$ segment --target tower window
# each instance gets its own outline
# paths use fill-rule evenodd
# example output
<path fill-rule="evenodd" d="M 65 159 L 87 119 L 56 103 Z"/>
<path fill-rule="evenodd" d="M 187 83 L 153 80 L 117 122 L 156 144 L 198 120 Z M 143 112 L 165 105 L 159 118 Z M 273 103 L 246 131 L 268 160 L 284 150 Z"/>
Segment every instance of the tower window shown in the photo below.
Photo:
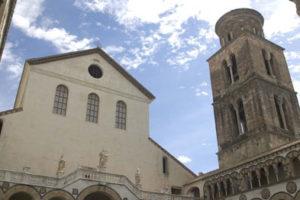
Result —
<path fill-rule="evenodd" d="M 168 159 L 165 155 L 162 159 L 162 168 L 163 174 L 168 175 Z"/>
<path fill-rule="evenodd" d="M 53 113 L 65 116 L 66 114 L 67 107 L 68 95 L 68 89 L 67 87 L 63 85 L 58 85 L 56 89 L 55 97 L 53 109 Z"/>
<path fill-rule="evenodd" d="M 237 114 L 235 109 L 233 105 L 230 105 L 230 112 L 233 125 L 232 128 L 233 126 L 233 132 L 235 136 L 238 136 L 239 134 L 238 122 L 237 118 Z"/>
<path fill-rule="evenodd" d="M 122 101 L 118 101 L 116 105 L 116 111 L 115 126 L 116 128 L 125 130 L 126 128 L 126 122 L 127 108 L 126 104 Z"/>
<path fill-rule="evenodd" d="M 227 38 L 228 42 L 231 42 L 233 38 L 233 34 L 231 32 L 227 34 Z"/>
<path fill-rule="evenodd" d="M 233 83 L 231 71 L 230 65 L 229 67 L 227 63 L 224 59 L 223 64 L 223 66 L 225 70 L 226 74 L 226 81 L 231 84 Z"/>
<path fill-rule="evenodd" d="M 273 54 L 265 51 L 266 50 L 262 50 L 262 54 L 264 59 L 264 64 L 268 75 L 271 76 L 273 75 L 273 68 L 272 70 L 273 64 Z"/>
<path fill-rule="evenodd" d="M 242 100 L 240 99 L 238 102 L 238 111 L 240 123 L 240 134 L 243 134 L 247 132 L 247 124 L 246 117 L 243 104 Z"/>
<path fill-rule="evenodd" d="M 0 118 L 0 136 L 2 134 L 3 122 L 2 118 L 1 120 Z"/>
<path fill-rule="evenodd" d="M 232 66 L 233 79 L 234 81 L 238 81 L 239 79 L 237 64 L 236 58 L 234 54 L 233 53 L 230 57 L 231 62 Z"/>
<path fill-rule="evenodd" d="M 99 102 L 99 98 L 97 94 L 92 93 L 88 95 L 87 110 L 86 117 L 86 121 L 93 122 L 93 123 L 97 123 L 98 121 Z"/>
<path fill-rule="evenodd" d="M 284 112 L 283 114 L 282 104 L 282 101 L 278 96 L 274 96 L 275 105 L 276 109 L 277 116 L 279 121 L 280 127 L 283 129 L 285 129 Z"/>

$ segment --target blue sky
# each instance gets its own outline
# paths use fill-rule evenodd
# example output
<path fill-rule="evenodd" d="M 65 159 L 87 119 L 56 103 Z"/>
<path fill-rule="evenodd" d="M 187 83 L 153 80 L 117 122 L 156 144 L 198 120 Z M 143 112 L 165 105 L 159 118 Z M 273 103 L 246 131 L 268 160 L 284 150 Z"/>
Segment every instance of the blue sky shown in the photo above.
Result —
<path fill-rule="evenodd" d="M 296 14 L 295 5 L 287 0 L 152 0 L 22 0 L 18 1 L 0 67 L 0 111 L 12 108 L 21 73 L 25 59 L 96 47 L 100 46 L 156 96 L 156 100 L 151 104 L 150 113 L 150 133 L 153 138 L 196 173 L 209 171 L 218 167 L 216 154 L 217 150 L 210 81 L 208 65 L 206 59 L 220 48 L 218 39 L 214 32 L 214 26 L 218 18 L 226 12 L 233 9 L 242 7 L 255 8 L 265 16 L 265 33 L 267 38 L 286 48 L 286 55 L 296 91 L 300 91 L 300 19 Z"/>

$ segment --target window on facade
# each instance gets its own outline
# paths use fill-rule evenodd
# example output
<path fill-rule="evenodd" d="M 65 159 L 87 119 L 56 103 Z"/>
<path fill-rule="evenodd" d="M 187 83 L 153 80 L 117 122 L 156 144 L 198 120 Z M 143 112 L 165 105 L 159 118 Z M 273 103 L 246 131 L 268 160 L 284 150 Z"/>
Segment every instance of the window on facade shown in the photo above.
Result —
<path fill-rule="evenodd" d="M 243 104 L 243 101 L 240 99 L 238 102 L 238 111 L 240 123 L 240 134 L 243 134 L 247 132 L 247 124 L 246 117 Z"/>
<path fill-rule="evenodd" d="M 0 118 L 0 136 L 2 134 L 3 122 L 2 118 L 1 120 Z"/>
<path fill-rule="evenodd" d="M 116 105 L 116 113 L 115 126 L 116 128 L 125 130 L 126 128 L 126 121 L 127 109 L 126 104 L 122 101 L 118 101 Z"/>
<path fill-rule="evenodd" d="M 168 175 L 168 159 L 165 155 L 162 159 L 162 168 L 163 174 Z"/>
<path fill-rule="evenodd" d="M 276 95 L 274 98 L 276 110 L 277 115 L 279 122 L 281 128 L 283 129 L 285 128 L 284 123 L 283 114 L 282 116 L 283 112 L 282 114 L 282 109 L 281 105 L 282 106 L 279 101 L 279 99 Z"/>
<path fill-rule="evenodd" d="M 264 50 L 262 50 L 262 53 L 264 60 L 265 67 L 268 75 L 271 75 L 269 76 L 273 75 L 273 69 L 272 71 L 273 63 L 273 54 L 269 53 L 268 53 Z"/>
<path fill-rule="evenodd" d="M 228 33 L 227 36 L 227 38 L 229 42 L 232 41 L 233 37 L 232 33 Z"/>
<path fill-rule="evenodd" d="M 293 173 L 294 177 L 300 177 L 300 160 L 296 157 L 292 159 L 292 163 Z"/>
<path fill-rule="evenodd" d="M 233 105 L 230 105 L 230 113 L 232 121 L 232 125 L 234 136 L 238 136 L 239 134 L 238 122 L 237 118 L 237 114 L 235 109 Z"/>
<path fill-rule="evenodd" d="M 261 168 L 260 171 L 260 180 L 261 186 L 264 186 L 268 184 L 267 176 L 266 172 L 264 168 Z"/>
<path fill-rule="evenodd" d="M 258 177 L 255 171 L 252 171 L 251 174 L 252 184 L 252 188 L 258 188 L 259 186 L 259 182 Z"/>
<path fill-rule="evenodd" d="M 277 165 L 278 173 L 278 177 L 279 181 L 281 181 L 285 179 L 284 165 L 283 167 L 283 165 L 280 161 Z"/>
<path fill-rule="evenodd" d="M 239 79 L 238 71 L 237 62 L 236 58 L 234 54 L 233 53 L 230 57 L 232 65 L 233 80 L 236 81 L 240 80 Z"/>
<path fill-rule="evenodd" d="M 178 187 L 171 187 L 171 194 L 176 195 L 181 195 L 182 193 L 182 189 Z"/>
<path fill-rule="evenodd" d="M 58 87 L 57 85 L 55 96 L 53 111 L 53 113 L 65 116 L 66 114 L 67 107 L 68 95 L 68 91 L 67 87 L 63 85 L 59 85 Z"/>
<path fill-rule="evenodd" d="M 93 93 L 92 93 L 88 95 L 87 110 L 86 117 L 86 121 L 93 122 L 93 123 L 97 123 L 98 121 L 99 103 L 99 99 L 98 95 L 97 95 Z"/>
<path fill-rule="evenodd" d="M 233 82 L 231 72 L 231 70 L 226 61 L 224 59 L 223 64 L 223 68 L 225 69 L 226 75 L 226 82 L 230 84 L 234 83 Z"/>

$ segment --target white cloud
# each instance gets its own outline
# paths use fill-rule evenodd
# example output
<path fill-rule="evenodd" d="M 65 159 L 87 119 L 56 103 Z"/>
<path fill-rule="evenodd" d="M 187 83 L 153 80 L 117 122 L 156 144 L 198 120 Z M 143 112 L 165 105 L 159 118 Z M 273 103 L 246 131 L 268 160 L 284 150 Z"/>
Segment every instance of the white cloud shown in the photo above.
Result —
<path fill-rule="evenodd" d="M 277 0 L 271 0 L 273 1 L 265 0 L 257 0 L 254 4 L 254 8 L 256 8 L 261 12 L 265 18 L 265 25 L 264 27 L 265 33 L 269 38 L 278 35 L 282 35 L 293 31 L 299 27 L 300 23 L 299 17 L 297 15 L 295 9 L 295 4 L 289 1 Z"/>
<path fill-rule="evenodd" d="M 13 53 L 13 49 L 15 46 L 16 45 L 10 42 L 7 42 L 4 49 L 0 66 L 0 70 L 4 70 L 10 73 L 12 78 L 16 78 L 20 76 L 22 72 L 23 67 L 22 62 L 22 58 L 17 55 Z"/>
<path fill-rule="evenodd" d="M 15 10 L 15 13 L 13 19 L 13 25 L 18 28 L 22 31 L 28 36 L 34 38 L 43 40 L 51 43 L 61 52 L 80 50 L 84 49 L 91 48 L 91 44 L 94 40 L 86 38 L 80 39 L 75 35 L 69 33 L 63 28 L 59 28 L 55 27 L 49 28 L 49 26 L 52 26 L 57 23 L 52 21 L 48 18 L 41 18 L 41 24 L 43 25 L 38 25 L 37 22 L 40 18 L 43 12 L 43 6 L 44 0 L 19 0 Z"/>
<path fill-rule="evenodd" d="M 300 52 L 296 51 L 286 51 L 285 54 L 287 60 L 291 60 L 300 59 Z"/>
<path fill-rule="evenodd" d="M 125 50 L 125 48 L 121 46 L 109 45 L 111 46 L 106 46 L 104 49 L 107 53 L 112 54 L 116 54 L 123 53 Z"/>
<path fill-rule="evenodd" d="M 181 155 L 177 157 L 178 160 L 184 164 L 186 164 L 192 162 L 192 159 L 187 156 Z"/>

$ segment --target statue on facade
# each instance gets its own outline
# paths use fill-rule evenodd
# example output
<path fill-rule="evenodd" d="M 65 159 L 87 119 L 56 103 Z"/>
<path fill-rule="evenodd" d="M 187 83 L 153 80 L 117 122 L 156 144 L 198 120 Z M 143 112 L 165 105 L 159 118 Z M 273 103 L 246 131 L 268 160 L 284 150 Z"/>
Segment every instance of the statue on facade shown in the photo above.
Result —
<path fill-rule="evenodd" d="M 141 181 L 141 175 L 140 170 L 138 167 L 135 175 L 135 184 L 137 188 L 141 189 L 142 188 Z"/>
<path fill-rule="evenodd" d="M 104 172 L 106 168 L 106 166 L 108 159 L 108 154 L 106 150 L 102 150 L 99 154 L 99 161 L 98 170 L 102 172 Z"/>
<path fill-rule="evenodd" d="M 64 173 L 65 167 L 65 160 L 62 158 L 64 157 L 62 154 L 61 156 L 58 163 L 57 174 L 56 172 L 57 177 L 61 177 Z"/>

